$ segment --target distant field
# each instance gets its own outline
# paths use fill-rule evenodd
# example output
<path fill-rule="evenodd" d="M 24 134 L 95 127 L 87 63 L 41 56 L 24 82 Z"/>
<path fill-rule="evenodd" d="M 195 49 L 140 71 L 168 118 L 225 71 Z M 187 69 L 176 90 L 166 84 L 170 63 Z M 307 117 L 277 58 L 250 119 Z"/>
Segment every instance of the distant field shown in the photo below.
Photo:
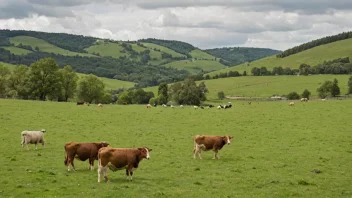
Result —
<path fill-rule="evenodd" d="M 190 53 L 190 55 L 193 57 L 191 58 L 204 59 L 213 60 L 217 57 L 215 57 L 209 54 L 198 49 L 194 50 L 193 49 Z"/>
<path fill-rule="evenodd" d="M 166 64 L 165 67 L 173 67 L 179 69 L 183 69 L 187 70 L 192 73 L 198 73 L 202 71 L 207 71 L 218 70 L 224 68 L 226 68 L 227 67 L 223 65 L 216 61 L 206 60 L 180 60 L 182 61 L 177 61 Z"/>
<path fill-rule="evenodd" d="M 59 54 L 67 56 L 77 56 L 75 55 L 84 56 L 92 56 L 94 55 L 84 53 L 80 53 L 74 52 L 60 48 L 45 41 L 41 39 L 33 38 L 35 37 L 23 36 L 15 36 L 17 37 L 12 37 L 10 38 L 10 42 L 16 45 L 17 45 L 21 43 L 24 45 L 28 45 L 32 47 L 33 48 L 38 47 L 40 51 L 45 52 Z"/>
<path fill-rule="evenodd" d="M 241 64 L 236 66 L 221 70 L 209 73 L 212 76 L 221 72 L 236 71 L 243 73 L 243 71 L 247 71 L 247 74 L 251 74 L 251 69 L 254 67 L 260 67 L 264 66 L 271 71 L 273 67 L 279 66 L 286 67 L 295 68 L 299 68 L 299 65 L 303 63 L 309 64 L 312 66 L 316 65 L 325 61 L 331 60 L 344 57 L 348 57 L 352 58 L 352 39 L 346 39 L 348 40 L 343 40 L 320 46 L 283 58 L 276 58 L 276 55 L 268 57 L 258 60 L 252 62 L 247 65 L 247 63 Z"/>
<path fill-rule="evenodd" d="M 209 91 L 206 99 L 213 100 L 218 98 L 217 93 L 222 90 L 226 96 L 234 96 L 257 97 L 269 97 L 275 94 L 281 95 L 286 94 L 294 91 L 301 95 L 304 89 L 308 89 L 311 92 L 312 96 L 318 96 L 316 89 L 326 80 L 332 80 L 337 77 L 342 95 L 346 94 L 348 89 L 347 84 L 349 75 L 313 75 L 311 76 L 261 76 L 259 77 L 255 76 L 237 77 L 208 80 L 203 81 L 206 85 Z M 144 89 L 147 91 L 153 91 L 156 95 L 157 91 L 157 87 L 149 87 Z"/>
<path fill-rule="evenodd" d="M 153 48 L 160 50 L 162 52 L 164 52 L 170 54 L 174 57 L 184 57 L 186 56 L 175 51 L 165 47 L 151 43 L 145 43 L 143 42 L 142 44 L 147 47 L 151 49 L 155 49 Z"/>
<path fill-rule="evenodd" d="M 123 81 L 119 80 L 106 78 L 102 77 L 98 77 L 104 82 L 105 86 L 106 91 L 111 89 L 116 90 L 120 88 L 128 88 L 133 87 L 135 83 L 127 81 Z M 77 73 L 79 77 L 86 75 L 86 74 Z"/>
<path fill-rule="evenodd" d="M 1 152 L 2 160 L 0 192 L 2 197 L 193 197 L 246 197 L 250 198 L 295 197 L 309 198 L 316 197 L 351 197 L 352 159 L 352 143 L 351 127 L 352 101 L 311 101 L 307 103 L 297 103 L 295 107 L 289 107 L 286 102 L 262 102 L 249 105 L 243 102 L 233 102 L 233 108 L 225 110 L 211 109 L 195 110 L 191 107 L 179 108 L 154 108 L 148 109 L 143 105 L 105 105 L 100 109 L 96 105 L 78 106 L 74 103 L 68 103 L 10 100 L 0 99 L 0 116 L 2 148 Z M 133 175 L 133 182 L 125 181 L 125 170 L 113 172 L 108 169 L 109 183 L 97 183 L 97 172 L 98 162 L 95 160 L 95 171 L 88 170 L 88 161 L 82 162 L 75 159 L 76 172 L 68 172 L 64 164 L 64 144 L 71 141 L 86 142 L 108 141 L 111 147 L 138 147 L 147 146 L 153 149 L 150 153 L 150 160 L 142 160 Z M 202 152 L 203 160 L 193 160 L 193 138 L 195 134 L 218 135 L 233 135 L 231 145 L 225 145 L 219 153 L 220 160 L 212 160 L 213 151 Z M 21 151 L 20 134 L 23 130 L 38 130 L 45 128 L 46 149 L 39 145 L 37 150 L 33 150 L 34 145 L 30 145 L 30 150 Z M 312 172 L 315 168 L 320 174 Z"/>
<path fill-rule="evenodd" d="M 16 65 L 8 64 L 10 63 L 0 62 L 0 65 L 2 65 L 10 69 L 11 70 L 13 70 L 14 67 L 16 67 Z"/>
<path fill-rule="evenodd" d="M 27 55 L 28 53 L 32 53 L 31 51 L 24 49 L 12 46 L 7 46 L 5 47 L 0 47 L 1 48 L 5 49 L 16 55 Z"/>
<path fill-rule="evenodd" d="M 101 57 L 102 56 L 110 56 L 114 58 L 118 58 L 122 56 L 128 56 L 128 54 L 119 52 L 125 49 L 119 44 L 114 43 L 110 43 L 98 42 L 100 44 L 93 45 L 86 49 L 90 54 L 95 53 L 99 53 Z"/>

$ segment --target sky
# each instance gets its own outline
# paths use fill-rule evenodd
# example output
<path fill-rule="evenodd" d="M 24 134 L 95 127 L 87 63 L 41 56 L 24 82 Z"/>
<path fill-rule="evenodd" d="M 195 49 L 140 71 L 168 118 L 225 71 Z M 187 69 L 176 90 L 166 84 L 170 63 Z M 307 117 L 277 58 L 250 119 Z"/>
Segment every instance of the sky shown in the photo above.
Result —
<path fill-rule="evenodd" d="M 120 40 L 136 40 L 144 38 L 154 38 L 170 40 L 177 40 L 189 43 L 202 49 L 225 47 L 257 47 L 284 50 L 315 39 L 352 30 L 352 0 L 346 0 L 212 0 L 84 0 L 0 0 L 0 29 L 45 31 L 43 32 L 60 32 Z"/>

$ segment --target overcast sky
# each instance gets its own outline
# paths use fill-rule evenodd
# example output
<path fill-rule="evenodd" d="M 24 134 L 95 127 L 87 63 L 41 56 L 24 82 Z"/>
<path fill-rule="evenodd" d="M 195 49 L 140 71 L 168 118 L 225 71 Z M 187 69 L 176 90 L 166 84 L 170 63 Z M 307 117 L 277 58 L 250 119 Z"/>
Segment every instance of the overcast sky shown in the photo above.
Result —
<path fill-rule="evenodd" d="M 122 40 L 135 40 L 143 38 L 155 38 L 184 41 L 202 49 L 208 48 L 238 46 L 259 47 L 283 50 L 314 39 L 343 32 L 352 30 L 352 0 L 346 0 L 218 0 L 90 0 L 0 0 L 0 29 L 17 29 L 51 32 L 61 32 Z"/>

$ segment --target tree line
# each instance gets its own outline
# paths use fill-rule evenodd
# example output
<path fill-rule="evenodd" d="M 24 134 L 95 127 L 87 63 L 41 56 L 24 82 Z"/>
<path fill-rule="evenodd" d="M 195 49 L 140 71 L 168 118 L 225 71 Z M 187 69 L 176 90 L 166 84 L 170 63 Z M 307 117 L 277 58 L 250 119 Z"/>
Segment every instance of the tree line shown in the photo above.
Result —
<path fill-rule="evenodd" d="M 191 58 L 192 57 L 188 54 L 193 50 L 196 49 L 195 47 L 190 44 L 184 42 L 172 40 L 166 40 L 151 38 L 147 38 L 149 39 L 141 39 L 137 41 L 140 42 L 151 43 L 163 46 L 173 50 L 179 53 L 183 54 L 187 56 L 187 58 Z"/>
<path fill-rule="evenodd" d="M 170 83 L 183 80 L 191 74 L 185 70 L 180 70 L 173 68 L 162 67 L 158 66 L 148 65 L 133 61 L 126 57 L 115 58 L 109 57 L 92 57 L 70 56 L 66 56 L 57 54 L 41 52 L 29 53 L 26 55 L 16 55 L 4 49 L 0 48 L 0 61 L 12 64 L 22 64 L 28 66 L 40 59 L 50 57 L 54 59 L 60 67 L 67 65 L 71 65 L 76 72 L 87 74 L 93 73 L 98 76 L 133 82 L 137 83 L 138 87 L 156 86 L 163 82 Z"/>
<path fill-rule="evenodd" d="M 352 38 L 352 32 L 344 32 L 336 35 L 330 36 L 329 36 L 315 40 L 309 42 L 286 50 L 280 54 L 277 55 L 278 58 L 283 58 L 306 50 L 315 47 L 326 44 L 334 42 L 341 40 Z"/>
<path fill-rule="evenodd" d="M 11 71 L 6 67 L 0 64 L 0 97 L 15 98 L 29 100 L 40 100 L 63 101 L 67 102 L 69 99 L 76 98 L 91 103 L 93 102 L 98 103 L 112 103 L 112 94 L 105 90 L 105 84 L 96 76 L 91 74 L 80 78 L 77 75 L 73 70 L 71 66 L 67 65 L 61 69 L 60 69 L 54 59 L 50 58 L 44 58 L 32 63 L 29 67 L 22 65 L 17 66 Z"/>
<path fill-rule="evenodd" d="M 238 47 L 227 47 L 223 48 L 220 48 L 208 49 L 204 51 L 216 57 L 217 57 L 221 58 L 219 62 L 227 66 L 233 66 L 241 64 L 246 62 L 250 62 L 256 60 L 269 56 L 274 55 L 281 52 L 281 51 L 263 48 L 258 48 Z"/>

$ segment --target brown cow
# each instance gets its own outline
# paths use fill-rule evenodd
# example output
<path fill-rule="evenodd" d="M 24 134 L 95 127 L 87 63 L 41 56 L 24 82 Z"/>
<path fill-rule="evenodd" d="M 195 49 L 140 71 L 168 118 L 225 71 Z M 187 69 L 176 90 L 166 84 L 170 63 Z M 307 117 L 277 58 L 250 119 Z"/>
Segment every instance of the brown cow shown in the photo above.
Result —
<path fill-rule="evenodd" d="M 100 183 L 101 179 L 100 178 L 102 173 L 106 181 L 108 181 L 107 168 L 113 171 L 121 170 L 122 169 L 126 169 L 126 180 L 130 174 L 130 181 L 132 181 L 133 169 L 138 168 L 139 163 L 143 158 L 150 159 L 149 153 L 153 149 L 146 147 L 142 148 L 103 148 L 99 150 L 98 155 L 98 182 Z"/>
<path fill-rule="evenodd" d="M 196 159 L 196 154 L 198 153 L 199 158 L 202 159 L 201 155 L 201 151 L 207 151 L 212 150 L 214 151 L 214 155 L 213 159 L 219 159 L 218 155 L 218 151 L 222 149 L 222 147 L 226 144 L 230 145 L 230 139 L 234 138 L 232 137 L 234 136 L 213 136 L 201 135 L 198 135 L 194 136 L 194 159 Z"/>
<path fill-rule="evenodd" d="M 74 163 L 74 158 L 76 158 L 82 161 L 87 161 L 85 160 L 89 159 L 89 165 L 90 163 L 89 169 L 94 170 L 94 160 L 97 160 L 97 156 L 99 149 L 103 147 L 107 147 L 109 144 L 105 142 L 91 143 L 72 142 L 66 143 L 64 147 L 65 149 L 66 154 L 64 163 L 67 167 L 69 172 L 70 170 L 69 166 L 71 165 L 74 171 L 75 170 Z"/>

